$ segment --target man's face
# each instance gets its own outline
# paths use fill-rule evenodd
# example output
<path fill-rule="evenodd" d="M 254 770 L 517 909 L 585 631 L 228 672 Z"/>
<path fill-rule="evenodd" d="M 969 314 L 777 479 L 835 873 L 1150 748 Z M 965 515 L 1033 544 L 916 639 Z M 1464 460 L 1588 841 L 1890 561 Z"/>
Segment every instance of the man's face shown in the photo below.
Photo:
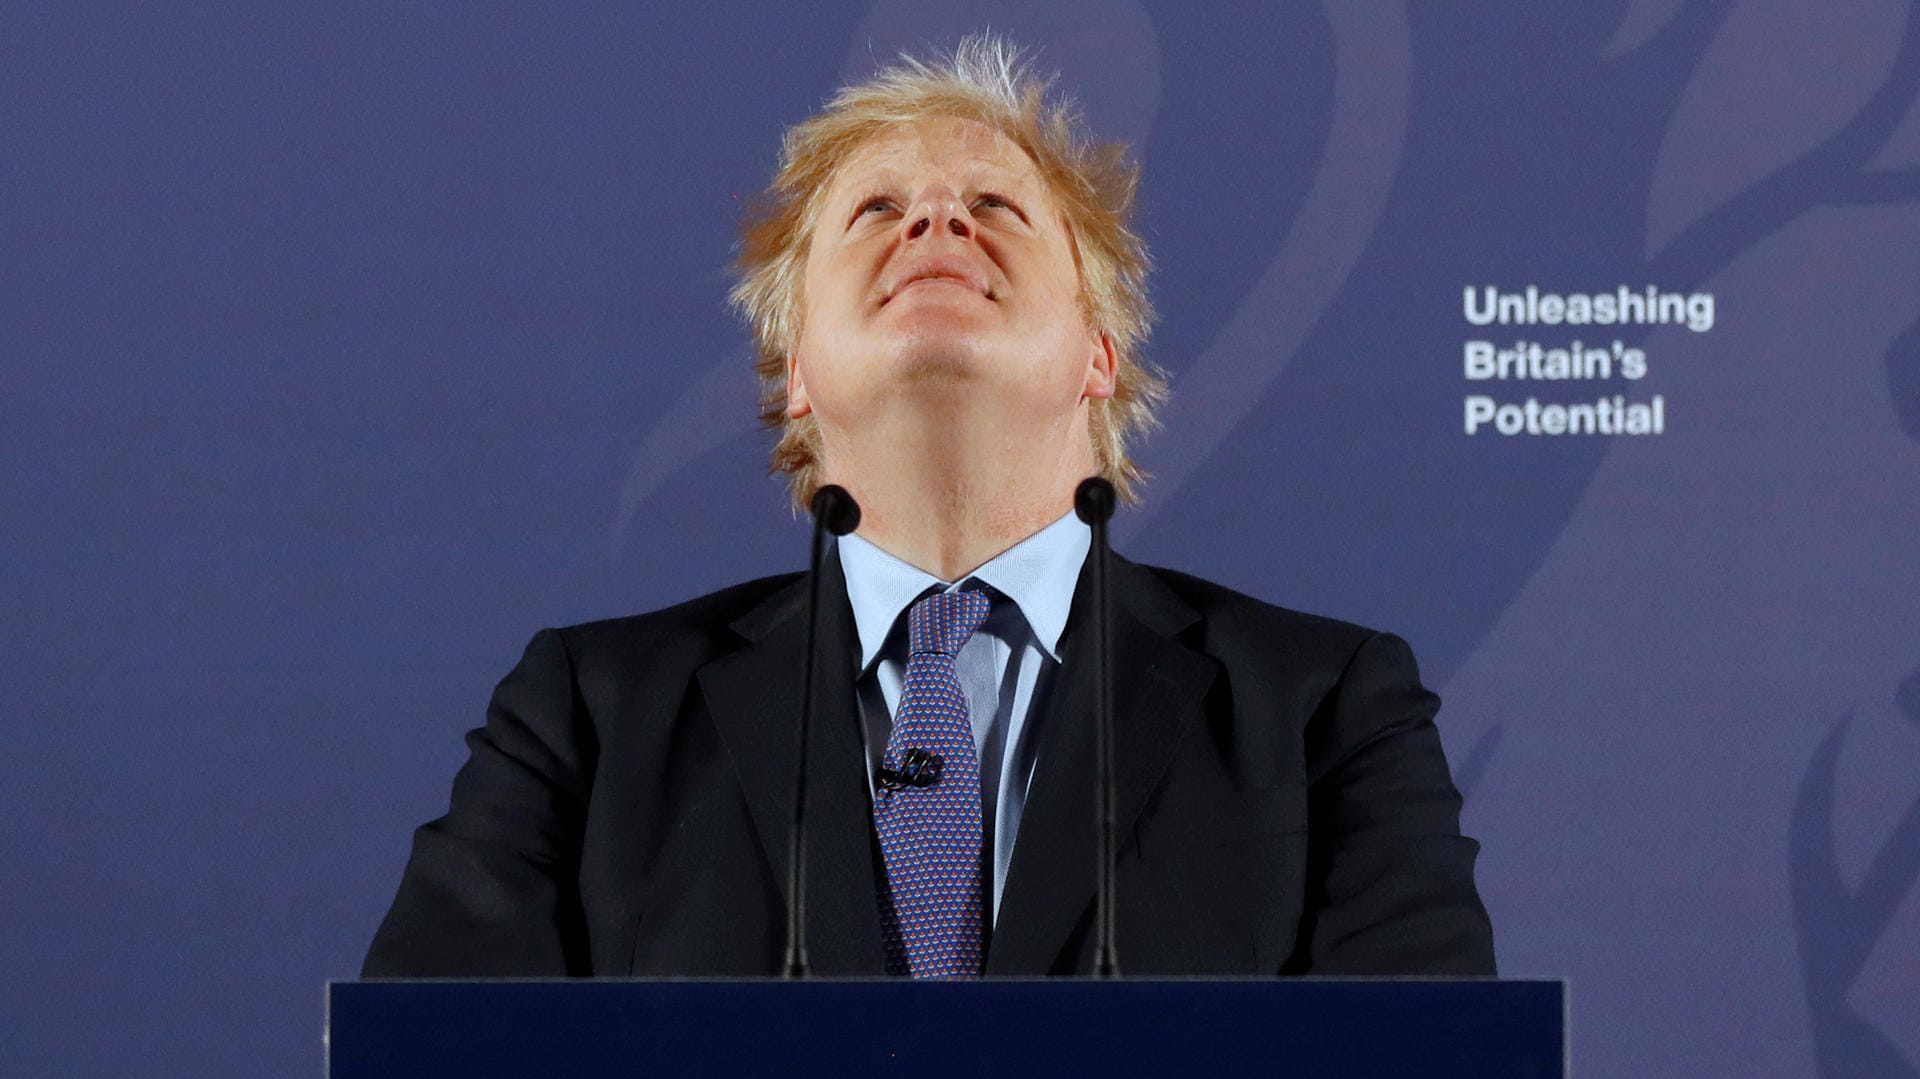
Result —
<path fill-rule="evenodd" d="M 1087 325 L 1079 302 L 1080 284 L 1066 225 L 1044 180 L 1025 153 L 999 132 L 971 120 L 947 119 L 897 126 L 867 142 L 840 167 L 823 198 L 806 259 L 800 341 L 789 365 L 789 415 L 816 415 L 831 451 L 836 433 L 888 419 L 901 404 L 952 410 L 986 406 L 1011 437 L 1039 436 L 1084 419 L 1083 400 L 1112 393 L 1113 356 L 1105 340 Z"/>

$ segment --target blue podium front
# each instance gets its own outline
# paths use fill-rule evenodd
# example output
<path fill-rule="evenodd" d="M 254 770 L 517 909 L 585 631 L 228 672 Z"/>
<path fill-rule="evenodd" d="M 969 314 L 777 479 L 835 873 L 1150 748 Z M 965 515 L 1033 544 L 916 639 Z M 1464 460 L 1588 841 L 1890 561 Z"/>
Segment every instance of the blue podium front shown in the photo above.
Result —
<path fill-rule="evenodd" d="M 1079 1075 L 1217 1075 L 1491 1077 L 1560 1077 L 1565 1061 L 1565 986 L 1556 980 L 991 980 L 932 982 L 877 980 L 386 981 L 340 982 L 328 986 L 328 1074 L 335 1079 L 423 1076 L 610 1076 L 718 1074 Z"/>

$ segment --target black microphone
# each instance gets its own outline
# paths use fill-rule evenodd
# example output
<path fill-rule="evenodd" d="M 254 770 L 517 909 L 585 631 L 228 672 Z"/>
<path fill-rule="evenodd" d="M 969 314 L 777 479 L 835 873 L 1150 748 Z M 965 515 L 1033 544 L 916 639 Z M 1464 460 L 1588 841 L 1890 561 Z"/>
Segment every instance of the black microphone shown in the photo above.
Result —
<path fill-rule="evenodd" d="M 829 483 L 820 487 L 812 498 L 810 507 L 814 522 L 809 569 L 808 617 L 796 759 L 796 782 L 792 820 L 789 874 L 790 896 L 785 972 L 787 978 L 804 978 L 811 974 L 805 938 L 805 871 L 804 818 L 806 802 L 807 757 L 817 661 L 816 636 L 820 603 L 819 577 L 827 533 L 842 536 L 856 530 L 861 517 L 857 503 L 844 488 Z"/>
<path fill-rule="evenodd" d="M 1114 848 L 1114 772 L 1113 768 L 1111 614 L 1107 581 L 1110 550 L 1107 525 L 1118 503 L 1114 486 L 1098 476 L 1085 479 L 1075 491 L 1074 504 L 1076 515 L 1092 529 L 1093 585 L 1096 632 L 1096 816 L 1098 831 L 1095 976 L 1110 979 L 1119 974 L 1115 944 L 1113 878 Z"/>

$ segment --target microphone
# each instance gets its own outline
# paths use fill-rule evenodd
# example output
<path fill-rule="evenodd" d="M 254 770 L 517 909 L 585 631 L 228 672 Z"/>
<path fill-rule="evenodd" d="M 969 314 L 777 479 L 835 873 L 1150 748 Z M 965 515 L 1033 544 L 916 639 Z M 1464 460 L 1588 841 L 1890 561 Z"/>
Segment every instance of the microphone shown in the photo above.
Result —
<path fill-rule="evenodd" d="M 860 518 L 859 506 L 844 488 L 829 483 L 818 488 L 809 505 L 814 520 L 809 568 L 809 589 L 806 640 L 796 759 L 796 781 L 790 840 L 789 886 L 790 894 L 785 973 L 787 978 L 806 978 L 811 972 L 805 937 L 805 873 L 804 817 L 806 802 L 807 756 L 817 663 L 816 636 L 820 603 L 819 577 L 827 533 L 840 537 L 857 529 Z"/>
<path fill-rule="evenodd" d="M 1110 550 L 1107 525 L 1118 503 L 1114 486 L 1098 476 L 1085 479 L 1075 490 L 1074 506 L 1077 517 L 1091 527 L 1094 564 L 1092 577 L 1096 632 L 1096 817 L 1098 832 L 1098 858 L 1096 868 L 1096 935 L 1095 971 L 1098 978 L 1115 978 L 1119 974 L 1115 944 L 1113 879 L 1114 847 L 1114 771 L 1113 767 L 1111 613 L 1107 581 Z"/>

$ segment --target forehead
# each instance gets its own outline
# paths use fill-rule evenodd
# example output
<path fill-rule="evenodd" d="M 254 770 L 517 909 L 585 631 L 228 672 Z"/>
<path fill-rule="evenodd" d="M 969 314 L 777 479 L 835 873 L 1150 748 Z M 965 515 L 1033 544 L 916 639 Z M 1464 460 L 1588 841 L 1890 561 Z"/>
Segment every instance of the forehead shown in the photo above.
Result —
<path fill-rule="evenodd" d="M 868 139 L 839 166 L 830 187 L 836 190 L 877 183 L 909 183 L 928 178 L 957 183 L 991 181 L 1043 188 L 1036 166 L 1026 153 L 1004 134 L 989 125 L 963 118 L 940 118 L 893 125 Z"/>

